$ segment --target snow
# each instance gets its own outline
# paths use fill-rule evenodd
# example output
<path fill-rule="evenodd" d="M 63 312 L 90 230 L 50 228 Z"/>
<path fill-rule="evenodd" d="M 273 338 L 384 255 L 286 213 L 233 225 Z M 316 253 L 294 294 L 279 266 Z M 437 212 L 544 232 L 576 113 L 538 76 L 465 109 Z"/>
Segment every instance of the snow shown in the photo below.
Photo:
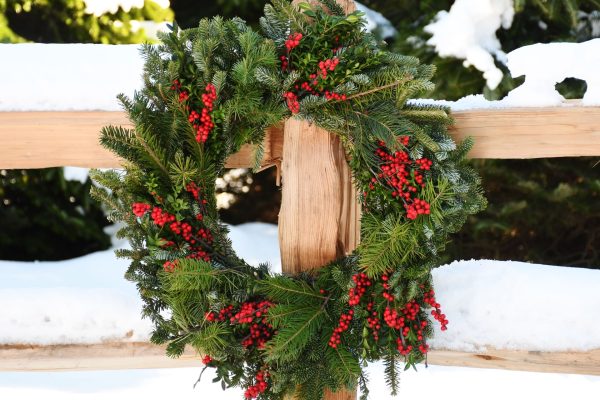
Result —
<path fill-rule="evenodd" d="M 393 37 L 397 32 L 391 22 L 380 13 L 369 8 L 358 2 L 355 2 L 357 10 L 366 13 L 364 17 L 367 21 L 366 28 L 369 31 L 376 31 L 378 28 L 382 38 L 386 38 Z"/>
<path fill-rule="evenodd" d="M 64 167 L 63 172 L 65 180 L 80 181 L 78 182 L 84 183 L 87 181 L 89 174 L 89 168 L 77 167 Z"/>
<path fill-rule="evenodd" d="M 141 75 L 143 68 L 143 59 L 139 56 L 139 45 L 60 44 L 28 44 L 0 44 L 0 111 L 22 111 L 26 110 L 47 111 L 99 110 L 114 111 L 121 110 L 115 95 L 122 93 L 132 96 L 135 89 L 141 87 Z"/>
<path fill-rule="evenodd" d="M 519 48 L 509 53 L 507 65 L 513 77 L 525 75 L 525 81 L 522 85 L 511 91 L 503 101 L 513 105 L 528 106 L 549 106 L 560 105 L 565 99 L 555 90 L 555 85 L 567 78 L 571 77 L 585 80 L 587 84 L 587 89 L 582 101 L 582 105 L 600 105 L 600 73 L 598 69 L 600 62 L 600 38 L 581 43 L 559 43 L 535 44 Z"/>
<path fill-rule="evenodd" d="M 493 55 L 501 62 L 505 62 L 505 56 L 501 49 L 501 44 L 496 35 L 496 31 L 501 27 L 507 30 L 511 26 L 514 14 L 513 0 L 456 0 L 449 11 L 440 11 L 432 23 L 425 27 L 425 31 L 433 35 L 426 43 L 435 47 L 436 52 L 442 57 L 454 57 L 465 60 L 463 64 L 467 67 L 472 65 L 482 72 L 489 88 L 495 89 L 501 81 L 503 74 L 501 70 L 495 66 Z"/>
<path fill-rule="evenodd" d="M 84 0 L 86 7 L 85 12 L 97 16 L 99 16 L 105 13 L 116 13 L 120 7 L 123 11 L 128 12 L 133 8 L 144 8 L 144 0 Z M 149 0 L 156 3 L 163 8 L 166 8 L 170 6 L 170 0 Z"/>
<path fill-rule="evenodd" d="M 527 349 L 533 351 L 563 351 L 568 350 L 583 351 L 600 348 L 600 298 L 597 294 L 600 286 L 600 271 L 591 269 L 558 267 L 517 262 L 507 262 L 480 260 L 454 262 L 434 270 L 433 275 L 437 298 L 450 321 L 449 328 L 445 333 L 437 333 L 431 343 L 433 347 L 472 351 L 488 346 L 504 349 Z"/>
<path fill-rule="evenodd" d="M 433 270 L 437 297 L 450 321 L 448 332 L 437 332 L 431 344 L 437 348 L 472 351 L 486 348 L 542 350 L 550 351 L 585 350 L 600 348 L 600 297 L 595 295 L 600 284 L 600 270 L 581 269 L 512 262 L 474 260 L 456 262 Z M 66 261 L 31 263 L 0 261 L 0 304 L 6 305 L 0 309 L 0 343 L 31 343 L 48 344 L 71 343 L 92 343 L 107 340 L 146 340 L 152 326 L 138 315 L 141 305 L 134 285 L 122 278 L 128 262 L 114 258 L 113 249 Z M 230 237 L 239 255 L 253 265 L 270 260 L 273 271 L 281 271 L 277 226 L 263 223 L 250 223 L 231 227 Z M 115 241 L 114 248 L 126 246 L 125 241 Z"/>
<path fill-rule="evenodd" d="M 520 263 L 479 260 L 455 262 L 434 270 L 437 298 L 450 320 L 449 331 L 437 333 L 432 343 L 437 348 L 472 350 L 490 346 L 498 348 L 540 350 L 585 350 L 600 347 L 600 298 L 596 295 L 600 282 L 600 271 Z M 0 344 L 29 343 L 33 344 L 92 343 L 104 340 L 146 340 L 151 328 L 149 323 L 140 319 L 140 302 L 134 285 L 122 278 L 128 262 L 114 258 L 113 249 L 66 261 L 31 263 L 0 261 L 0 335 Z M 239 399 L 243 397 L 240 389 L 221 391 L 220 385 L 211 383 L 213 373 L 209 370 L 195 391 L 192 387 L 201 369 L 194 368 L 112 371 L 48 372 L 3 372 L 0 376 L 0 399 L 91 400 L 144 398 L 149 400 L 169 398 L 188 399 Z M 424 386 L 432 398 L 459 398 L 466 400 L 493 399 L 542 398 L 548 400 L 561 400 L 567 398 L 589 398 L 591 394 L 600 392 L 600 377 L 434 366 L 420 367 L 418 372 L 408 370 L 402 374 L 399 396 L 408 398 L 422 396 Z M 250 262 L 271 261 L 274 271 L 280 270 L 276 225 L 250 223 L 231 227 L 231 239 L 238 254 Z M 384 382 L 383 364 L 375 363 L 368 367 L 372 399 L 392 399 Z M 126 247 L 125 241 L 113 240 L 113 248 Z"/>
<path fill-rule="evenodd" d="M 192 387 L 202 368 L 192 368 L 112 371 L 50 372 L 5 372 L 0 375 L 0 399 L 86 400 L 128 400 L 135 399 L 158 400 L 170 399 L 187 400 L 243 400 L 243 391 L 239 389 L 230 389 L 222 391 L 220 385 L 211 382 L 214 375 L 210 369 L 206 371 L 200 384 L 194 390 Z M 395 399 L 422 398 L 425 390 L 427 398 L 438 399 L 485 400 L 528 399 L 561 400 L 568 399 L 591 399 L 594 393 L 600 392 L 600 377 L 592 376 L 523 372 L 435 366 L 431 366 L 417 371 L 409 370 L 401 374 L 399 394 Z M 376 364 L 368 368 L 370 379 L 371 399 L 380 400 L 394 399 L 385 384 L 382 364 Z"/>

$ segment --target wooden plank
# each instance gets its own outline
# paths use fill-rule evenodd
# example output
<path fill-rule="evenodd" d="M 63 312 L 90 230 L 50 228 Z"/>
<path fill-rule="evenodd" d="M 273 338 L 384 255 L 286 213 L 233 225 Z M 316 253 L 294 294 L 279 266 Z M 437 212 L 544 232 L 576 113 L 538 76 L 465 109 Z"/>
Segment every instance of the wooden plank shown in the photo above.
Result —
<path fill-rule="evenodd" d="M 200 358 L 188 349 L 179 359 L 166 357 L 166 347 L 144 342 L 106 342 L 93 344 L 71 344 L 42 346 L 38 345 L 0 345 L 0 371 L 67 371 L 162 368 L 194 367 L 202 365 Z"/>
<path fill-rule="evenodd" d="M 428 363 L 434 365 L 498 369 L 537 372 L 582 374 L 587 375 L 600 375 L 600 348 L 585 352 L 548 352 L 521 350 L 510 350 L 490 349 L 480 352 L 466 352 L 435 349 L 428 354 Z"/>
<path fill-rule="evenodd" d="M 501 159 L 579 156 L 600 156 L 600 107 L 582 107 L 571 104 L 565 107 L 500 109 L 462 111 L 453 113 L 456 123 L 451 129 L 452 135 L 459 140 L 471 135 L 475 140 L 475 146 L 470 156 L 474 158 L 497 158 Z M 97 142 L 101 127 L 110 124 L 130 126 L 126 116 L 120 112 L 0 112 L 0 168 L 6 169 L 27 168 L 39 168 L 57 166 L 75 166 L 104 168 L 119 167 L 120 161 Z M 266 140 L 263 165 L 268 165 L 282 158 L 283 136 L 280 127 L 269 130 Z M 230 158 L 227 164 L 229 168 L 248 167 L 252 164 L 254 148 L 246 145 L 241 151 Z"/>
<path fill-rule="evenodd" d="M 461 111 L 452 113 L 456 123 L 450 131 L 457 141 L 469 136 L 475 138 L 475 146 L 470 154 L 471 158 L 498 159 L 509 159 L 600 155 L 600 107 L 579 107 L 576 102 L 569 102 L 568 106 L 560 107 L 499 109 Z"/>
<path fill-rule="evenodd" d="M 291 119 L 285 122 L 282 170 L 282 201 L 279 216 L 279 237 L 282 267 L 283 272 L 295 273 L 319 267 L 351 252 L 357 246 L 360 233 L 360 209 L 343 148 L 337 136 L 304 121 Z M 355 392 L 341 390 L 335 393 L 326 391 L 324 400 L 349 400 L 357 398 Z"/>
<path fill-rule="evenodd" d="M 132 126 L 123 112 L 89 112 L 0 112 L 0 169 L 25 169 L 64 166 L 72 166 L 102 168 L 120 168 L 121 160 L 99 144 L 100 129 L 107 125 Z M 270 128 L 264 142 L 265 150 L 263 165 L 270 165 L 281 156 L 283 135 L 281 126 Z M 228 168 L 249 167 L 254 159 L 254 146 L 246 145 L 226 162 Z"/>
<path fill-rule="evenodd" d="M 66 371 L 162 368 L 201 367 L 201 358 L 188 350 L 182 357 L 175 359 L 166 356 L 164 347 L 142 342 L 108 342 L 99 344 L 57 345 L 42 346 L 34 345 L 0 345 L 0 371 Z M 600 349 L 583 352 L 546 352 L 519 350 L 506 350 L 490 349 L 479 352 L 466 352 L 434 349 L 428 353 L 428 365 L 436 365 L 538 372 L 583 374 L 600 376 Z"/>

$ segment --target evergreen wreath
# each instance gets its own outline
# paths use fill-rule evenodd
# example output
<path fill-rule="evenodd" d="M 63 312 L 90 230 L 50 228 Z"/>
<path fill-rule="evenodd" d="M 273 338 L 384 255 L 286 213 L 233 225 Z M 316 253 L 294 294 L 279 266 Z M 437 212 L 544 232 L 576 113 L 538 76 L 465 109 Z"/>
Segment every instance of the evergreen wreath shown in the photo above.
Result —
<path fill-rule="evenodd" d="M 333 0 L 321 0 L 322 6 L 293 6 L 284 0 L 276 0 L 266 6 L 260 22 L 261 34 L 251 29 L 240 19 L 203 19 L 197 28 L 181 30 L 174 26 L 158 46 L 144 46 L 144 87 L 131 98 L 118 96 L 136 129 L 108 126 L 102 130 L 101 143 L 125 160 L 125 172 L 93 171 L 93 177 L 99 184 L 92 194 L 106 204 L 110 220 L 125 222 L 118 236 L 129 238 L 131 250 L 117 250 L 117 255 L 132 260 L 125 277 L 135 282 L 145 303 L 142 314 L 155 324 L 152 342 L 167 345 L 169 356 L 179 356 L 188 344 L 204 355 L 205 367 L 214 368 L 223 387 L 242 386 L 246 398 L 281 399 L 290 394 L 302 399 L 321 399 L 324 391 L 359 387 L 367 398 L 367 377 L 361 368 L 371 361 L 384 360 L 387 381 L 393 394 L 397 391 L 400 365 L 410 368 L 425 360 L 434 323 L 429 317 L 430 313 L 444 331 L 448 322 L 435 298 L 431 275 L 450 233 L 457 231 L 469 216 L 486 206 L 477 173 L 463 162 L 473 142 L 469 139 L 457 146 L 445 130 L 452 121 L 445 107 L 409 104 L 406 100 L 435 87 L 430 81 L 435 67 L 420 64 L 418 59 L 389 52 L 365 30 L 361 12 L 345 13 Z M 310 272 L 294 276 L 270 273 L 268 265 L 253 267 L 236 255 L 216 209 L 215 181 L 224 168 L 226 158 L 248 142 L 256 145 L 256 166 L 260 164 L 265 129 L 289 117 L 304 119 L 340 136 L 363 204 L 360 245 L 353 254 Z"/>

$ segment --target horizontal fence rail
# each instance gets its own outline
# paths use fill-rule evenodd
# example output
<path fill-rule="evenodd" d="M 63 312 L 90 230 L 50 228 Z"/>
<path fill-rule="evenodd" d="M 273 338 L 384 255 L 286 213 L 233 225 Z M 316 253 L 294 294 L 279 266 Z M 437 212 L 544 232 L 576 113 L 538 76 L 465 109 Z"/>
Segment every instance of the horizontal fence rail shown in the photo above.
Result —
<path fill-rule="evenodd" d="M 107 342 L 94 344 L 48 345 L 0 345 L 0 371 L 53 371 L 164 368 L 201 367 L 201 358 L 188 349 L 180 358 L 170 358 L 165 355 L 165 347 L 143 342 Z M 427 362 L 432 365 L 457 366 L 541 372 L 554 372 L 593 375 L 600 375 L 600 349 L 584 352 L 542 352 L 538 351 L 493 349 L 477 352 L 433 349 L 428 353 Z"/>
<path fill-rule="evenodd" d="M 470 136 L 475 139 L 475 147 L 470 154 L 471 158 L 511 159 L 576 156 L 600 156 L 600 107 L 581 107 L 570 104 L 564 107 L 532 108 L 514 108 L 459 111 L 452 113 L 456 123 L 449 131 L 458 141 Z M 120 166 L 120 160 L 100 145 L 98 140 L 100 128 L 108 124 L 131 126 L 123 112 L 93 112 L 0 112 L 0 168 L 9 169 L 69 166 L 107 168 Z M 269 129 L 266 139 L 263 165 L 267 166 L 281 159 L 283 144 L 282 128 Z M 246 146 L 228 160 L 227 167 L 234 168 L 251 166 L 254 158 L 254 148 Z"/>

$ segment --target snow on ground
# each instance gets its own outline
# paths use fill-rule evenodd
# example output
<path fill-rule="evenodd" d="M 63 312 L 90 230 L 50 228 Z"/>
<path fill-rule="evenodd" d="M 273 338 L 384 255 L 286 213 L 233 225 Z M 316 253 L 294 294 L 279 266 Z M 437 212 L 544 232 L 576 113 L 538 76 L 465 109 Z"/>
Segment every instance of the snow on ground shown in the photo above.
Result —
<path fill-rule="evenodd" d="M 449 331 L 437 333 L 434 345 L 469 350 L 487 345 L 503 348 L 522 348 L 546 350 L 585 349 L 600 347 L 600 329 L 597 325 L 600 309 L 600 300 L 596 295 L 600 282 L 600 271 L 493 261 L 460 261 L 438 268 L 434 274 L 437 296 L 450 320 Z M 123 339 L 129 331 L 134 331 L 131 339 L 144 340 L 151 327 L 138 316 L 141 304 L 133 285 L 122 278 L 127 260 L 117 260 L 110 249 L 67 261 L 29 263 L 0 261 L 0 339 L 0 343 L 84 343 Z M 161 400 L 167 398 L 237 400 L 244 398 L 239 388 L 222 392 L 219 384 L 211 384 L 211 371 L 207 373 L 195 391 L 192 387 L 201 369 L 194 368 L 112 371 L 50 372 L 0 372 L 0 399 L 92 400 L 127 400 L 138 398 Z M 600 391 L 600 377 L 433 366 L 421 367 L 418 372 L 408 371 L 401 376 L 400 399 L 422 396 L 424 387 L 432 398 L 459 398 L 464 400 L 545 399 L 586 398 Z M 271 261 L 275 271 L 280 270 L 276 225 L 251 223 L 231 227 L 231 238 L 238 253 L 250 262 Z M 372 399 L 391 399 L 384 382 L 382 363 L 376 363 L 368 367 Z M 125 247 L 125 241 L 114 240 L 114 248 Z"/>
<path fill-rule="evenodd" d="M 600 281 L 600 271 L 522 263 L 481 260 L 456 262 L 433 270 L 438 300 L 450 321 L 448 332 L 438 332 L 432 342 L 434 347 L 461 350 L 483 349 L 487 346 L 506 349 L 553 350 L 585 350 L 600 348 L 600 296 L 596 296 Z M 109 250 L 66 261 L 29 263 L 0 261 L 0 304 L 4 305 L 0 310 L 0 343 L 91 343 L 106 340 L 146 340 L 151 329 L 150 324 L 138 316 L 141 304 L 133 284 L 124 280 L 123 274 L 127 266 L 127 260 L 117 260 Z M 280 271 L 277 226 L 268 224 L 252 223 L 232 227 L 230 236 L 238 254 L 252 264 L 270 261 L 274 271 Z M 115 248 L 126 246 L 123 241 L 116 241 Z"/>
<path fill-rule="evenodd" d="M 435 48 L 436 52 L 442 57 L 455 57 L 464 60 L 465 67 L 473 66 L 482 72 L 489 88 L 496 89 L 504 74 L 495 65 L 493 55 L 501 62 L 505 62 L 505 55 L 502 51 L 500 42 L 496 36 L 496 31 L 501 27 L 507 30 L 511 26 L 514 14 L 513 0 L 456 0 L 449 11 L 440 11 L 432 23 L 425 27 L 425 31 L 433 35 L 426 43 Z"/>
<path fill-rule="evenodd" d="M 239 389 L 221 390 L 220 385 L 210 383 L 213 375 L 209 369 L 195 390 L 192 387 L 200 372 L 200 368 L 111 371 L 52 372 L 20 372 L 0 373 L 0 398 L 10 400 L 42 399 L 47 400 L 130 400 L 135 399 L 158 400 L 170 399 L 185 400 L 243 400 L 243 391 Z M 412 370 L 401 373 L 400 388 L 397 399 L 416 399 L 425 397 L 433 399 L 490 400 L 515 400 L 536 399 L 553 400 L 576 399 L 592 399 L 595 393 L 600 393 L 600 377 L 575 375 L 522 372 L 434 366 Z M 376 400 L 392 399 L 383 379 L 383 368 L 380 363 L 369 367 L 371 399 Z"/>

